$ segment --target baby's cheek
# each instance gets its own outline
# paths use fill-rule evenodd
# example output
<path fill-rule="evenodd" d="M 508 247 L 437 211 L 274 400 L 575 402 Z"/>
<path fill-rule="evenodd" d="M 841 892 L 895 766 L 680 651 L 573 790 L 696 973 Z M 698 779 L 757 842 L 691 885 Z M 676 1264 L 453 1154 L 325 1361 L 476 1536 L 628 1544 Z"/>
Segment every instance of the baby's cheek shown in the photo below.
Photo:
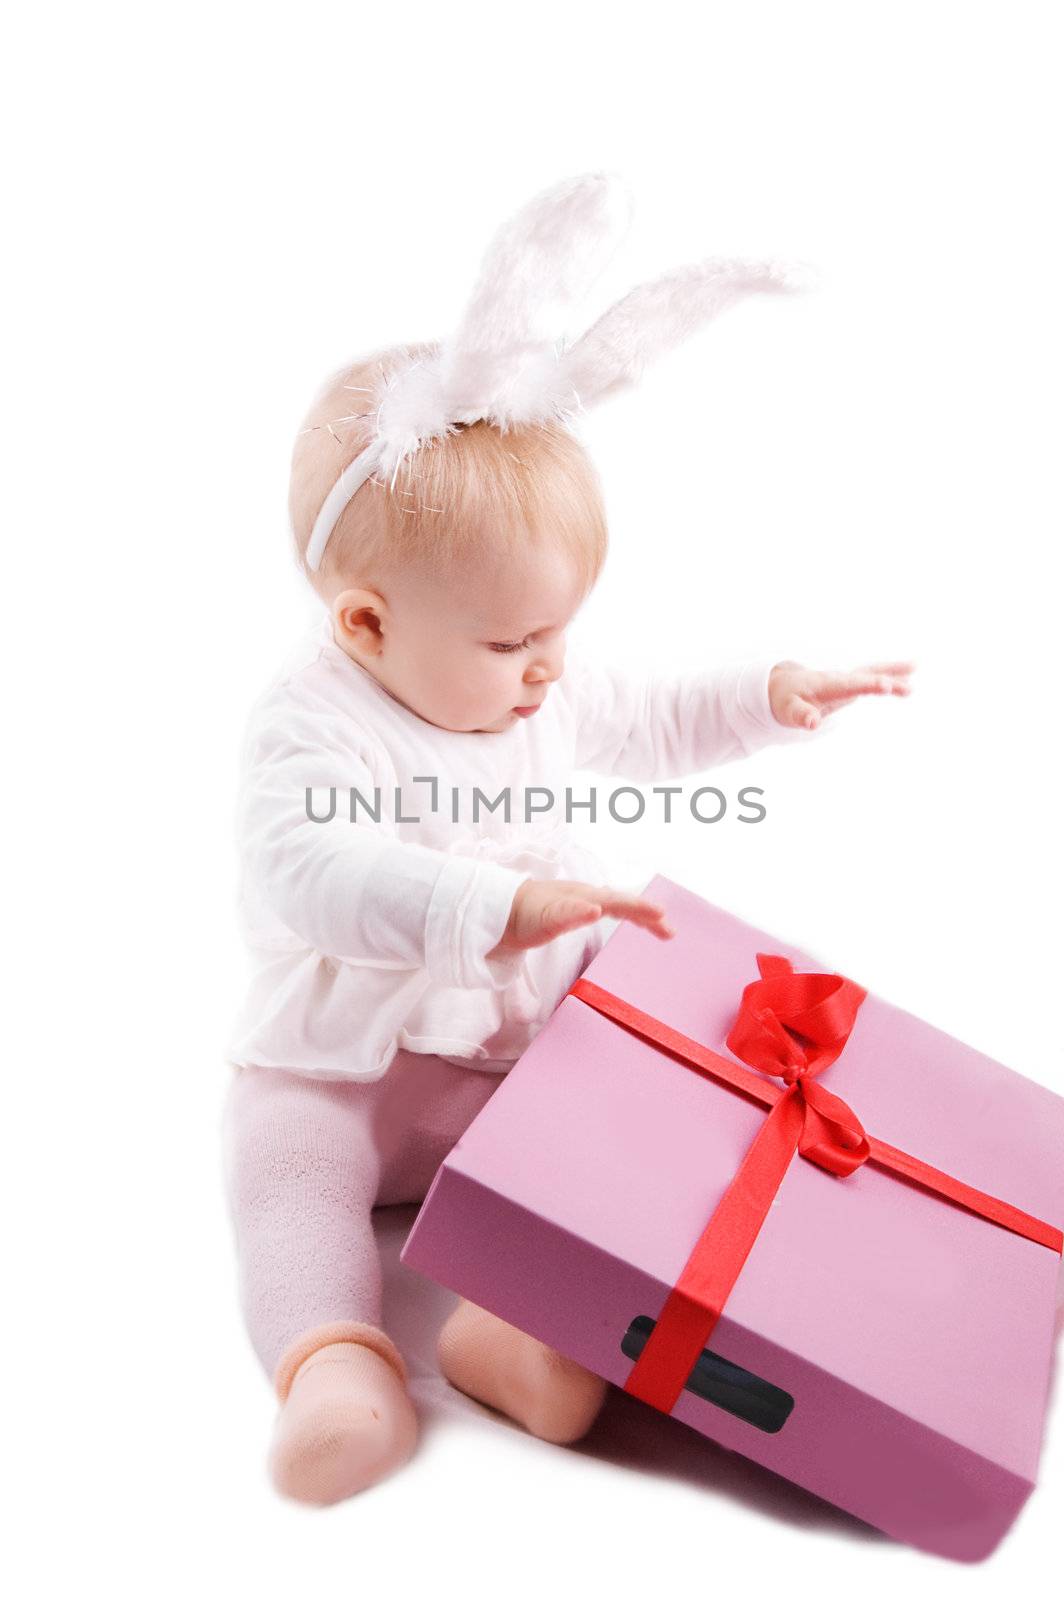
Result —
<path fill-rule="evenodd" d="M 505 656 L 495 654 L 487 664 L 481 663 L 472 678 L 477 693 L 482 697 L 515 705 L 519 698 L 514 686 L 519 681 L 520 673 Z"/>

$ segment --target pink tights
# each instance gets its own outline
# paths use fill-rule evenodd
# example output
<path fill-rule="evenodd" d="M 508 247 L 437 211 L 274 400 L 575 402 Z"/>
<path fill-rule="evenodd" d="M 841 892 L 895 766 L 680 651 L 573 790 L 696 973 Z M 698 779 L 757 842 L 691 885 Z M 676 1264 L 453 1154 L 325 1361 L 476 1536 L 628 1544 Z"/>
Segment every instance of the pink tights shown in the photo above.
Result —
<path fill-rule="evenodd" d="M 372 1223 L 373 1207 L 422 1200 L 440 1163 L 498 1086 L 499 1076 L 449 1064 L 438 1056 L 399 1051 L 384 1077 L 370 1083 L 321 1081 L 275 1069 L 239 1068 L 227 1101 L 224 1128 L 227 1182 L 238 1253 L 242 1301 L 252 1343 L 282 1402 L 270 1455 L 272 1481 L 285 1495 L 310 1503 L 330 1505 L 370 1486 L 408 1460 L 415 1447 L 418 1426 L 402 1355 L 382 1327 L 382 1274 Z M 604 1381 L 479 1306 L 460 1300 L 438 1336 L 439 1369 L 454 1386 L 546 1439 L 571 1443 L 589 1429 L 606 1395 Z"/>
<path fill-rule="evenodd" d="M 399 1051 L 383 1078 L 370 1082 L 327 1082 L 271 1068 L 238 1068 L 227 1101 L 224 1129 L 227 1184 L 236 1239 L 242 1303 L 251 1341 L 269 1377 L 275 1378 L 280 1360 L 306 1333 L 326 1325 L 355 1322 L 381 1326 L 381 1271 L 371 1220 L 373 1206 L 421 1201 L 440 1162 L 499 1085 L 499 1076 L 451 1064 L 438 1056 Z"/>

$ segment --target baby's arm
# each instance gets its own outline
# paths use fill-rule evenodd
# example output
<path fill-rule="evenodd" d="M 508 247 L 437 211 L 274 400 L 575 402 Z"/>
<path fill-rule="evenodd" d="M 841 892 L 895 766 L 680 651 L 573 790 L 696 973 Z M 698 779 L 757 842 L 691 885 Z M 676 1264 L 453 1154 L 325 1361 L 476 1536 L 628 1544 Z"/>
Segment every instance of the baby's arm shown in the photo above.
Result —
<path fill-rule="evenodd" d="M 667 777 L 682 777 L 748 755 L 765 746 L 808 740 L 829 711 L 864 693 L 907 693 L 901 664 L 846 674 L 812 672 L 796 663 L 764 660 L 738 666 L 643 675 L 592 660 L 581 650 L 570 657 L 566 672 L 575 719 L 577 766 L 647 781 Z"/>
<path fill-rule="evenodd" d="M 265 900 L 278 919 L 321 954 L 345 960 L 425 969 L 433 980 L 447 987 L 503 987 L 513 979 L 516 955 L 489 956 L 505 931 L 517 887 L 531 875 L 493 862 L 435 849 L 398 838 L 383 815 L 378 824 L 360 810 L 356 822 L 350 822 L 349 791 L 353 787 L 372 805 L 377 782 L 367 750 L 359 750 L 358 736 L 330 706 L 286 704 L 262 709 L 249 730 L 241 818 L 246 861 Z M 328 821 L 312 821 L 307 817 L 306 790 L 312 789 L 315 815 L 328 815 L 330 790 L 336 789 L 336 814 Z"/>

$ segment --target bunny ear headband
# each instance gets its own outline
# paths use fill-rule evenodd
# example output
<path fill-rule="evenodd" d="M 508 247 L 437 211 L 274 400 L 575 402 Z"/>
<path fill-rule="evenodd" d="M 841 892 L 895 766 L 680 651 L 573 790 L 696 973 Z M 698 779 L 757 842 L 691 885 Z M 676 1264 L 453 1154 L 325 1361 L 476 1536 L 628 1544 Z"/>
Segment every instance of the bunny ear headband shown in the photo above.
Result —
<path fill-rule="evenodd" d="M 516 425 L 559 421 L 569 426 L 573 414 L 638 381 L 647 365 L 743 296 L 795 287 L 786 270 L 771 262 L 711 259 L 678 268 L 632 289 L 571 345 L 558 331 L 610 260 L 629 227 L 632 212 L 624 184 L 606 172 L 569 178 L 537 195 L 503 225 L 487 251 L 478 280 L 457 331 L 427 359 L 414 359 L 382 379 L 372 398 L 376 427 L 371 441 L 343 471 L 318 513 L 306 550 L 307 567 L 317 572 L 333 529 L 360 486 L 379 469 L 394 478 L 402 461 L 431 439 L 455 432 L 455 424 L 485 420 L 504 431 Z"/>

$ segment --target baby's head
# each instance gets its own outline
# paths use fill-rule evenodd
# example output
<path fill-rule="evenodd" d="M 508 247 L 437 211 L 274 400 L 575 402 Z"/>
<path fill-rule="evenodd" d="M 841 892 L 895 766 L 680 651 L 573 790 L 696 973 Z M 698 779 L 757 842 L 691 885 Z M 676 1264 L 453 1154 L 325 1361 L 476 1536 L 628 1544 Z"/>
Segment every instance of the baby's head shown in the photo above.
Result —
<path fill-rule="evenodd" d="M 291 473 L 290 512 L 298 555 L 308 579 L 332 613 L 335 642 L 391 694 L 422 718 L 452 732 L 499 733 L 518 723 L 521 708 L 537 708 L 563 670 L 566 628 L 599 576 L 607 550 L 606 520 L 597 473 L 578 439 L 560 424 L 517 426 L 503 432 L 487 422 L 474 423 L 424 445 L 401 464 L 394 480 L 375 474 L 354 495 L 332 533 L 318 572 L 308 570 L 304 555 L 315 517 L 337 478 L 371 438 L 370 390 L 392 364 L 436 347 L 382 352 L 333 376 L 316 400 L 296 441 Z"/>

